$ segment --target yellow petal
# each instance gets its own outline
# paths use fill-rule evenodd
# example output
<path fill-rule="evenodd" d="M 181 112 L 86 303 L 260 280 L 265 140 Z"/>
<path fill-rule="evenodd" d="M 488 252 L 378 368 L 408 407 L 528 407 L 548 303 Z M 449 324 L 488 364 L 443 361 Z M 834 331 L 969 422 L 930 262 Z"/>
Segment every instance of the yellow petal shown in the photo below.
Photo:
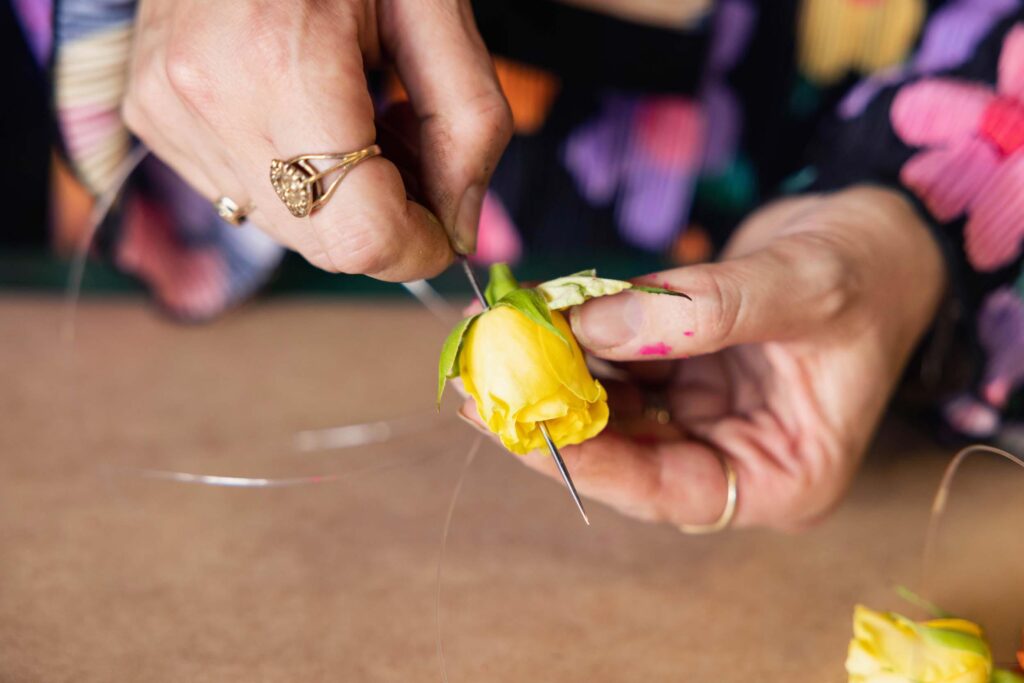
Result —
<path fill-rule="evenodd" d="M 603 430 L 608 420 L 607 396 L 603 388 L 590 374 L 581 351 L 565 318 L 556 312 L 552 314 L 554 324 L 565 334 L 569 344 L 511 307 L 499 307 L 483 313 L 466 335 L 460 359 L 460 372 L 465 389 L 476 401 L 480 417 L 507 449 L 520 455 L 546 446 L 538 423 L 547 423 L 554 442 L 560 446 L 580 443 Z"/>
<path fill-rule="evenodd" d="M 553 323 L 565 336 L 570 341 L 568 346 L 548 331 L 538 326 L 538 339 L 542 348 L 544 358 L 551 373 L 558 378 L 558 381 L 576 396 L 588 402 L 596 401 L 602 392 L 599 384 L 592 377 L 586 365 L 584 356 L 567 322 L 561 313 L 554 310 L 551 314 Z"/>
<path fill-rule="evenodd" d="M 589 404 L 587 410 L 576 413 L 572 416 L 576 421 L 572 425 L 562 424 L 571 418 L 565 418 L 549 422 L 552 438 L 559 447 L 579 444 L 599 434 L 607 425 L 609 417 L 609 408 L 604 396 L 602 395 L 601 399 Z"/>
<path fill-rule="evenodd" d="M 469 330 L 463 342 L 463 350 L 460 356 L 460 376 L 470 379 L 465 388 L 476 400 L 483 419 L 487 422 L 495 410 L 504 408 L 507 417 L 512 418 L 523 408 L 557 392 L 560 383 L 545 367 L 544 355 L 536 340 L 537 325 L 512 308 L 500 307 L 483 313 Z M 496 397 L 503 406 L 496 405 Z"/>
<path fill-rule="evenodd" d="M 905 680 L 923 683 L 986 683 L 991 673 L 991 658 L 988 648 L 977 626 L 964 620 L 936 620 L 919 624 L 894 613 L 880 613 L 858 605 L 854 617 L 854 638 L 849 647 L 846 665 L 852 683 L 877 683 L 888 680 L 900 681 Z"/>

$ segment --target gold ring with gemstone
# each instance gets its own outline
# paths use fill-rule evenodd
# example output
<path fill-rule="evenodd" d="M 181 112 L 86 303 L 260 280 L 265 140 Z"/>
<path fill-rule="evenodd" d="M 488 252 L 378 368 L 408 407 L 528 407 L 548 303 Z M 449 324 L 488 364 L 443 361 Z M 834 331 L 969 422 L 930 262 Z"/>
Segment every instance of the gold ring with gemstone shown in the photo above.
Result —
<path fill-rule="evenodd" d="M 363 161 L 381 154 L 381 148 L 375 144 L 354 152 L 333 154 L 311 154 L 295 156 L 287 160 L 271 160 L 270 181 L 277 195 L 295 217 L 306 217 L 321 208 L 331 197 L 341 182 L 351 169 Z M 328 160 L 336 162 L 322 170 L 318 170 L 311 162 L 316 160 Z M 321 180 L 334 173 L 338 173 L 338 177 L 325 189 Z"/>
<path fill-rule="evenodd" d="M 679 530 L 686 534 L 697 535 L 716 533 L 726 529 L 732 522 L 736 512 L 738 498 L 737 475 L 733 465 L 725 458 L 720 456 L 720 461 L 727 479 L 727 493 L 725 506 L 719 518 L 713 523 L 697 525 L 683 524 L 678 525 Z"/>
<path fill-rule="evenodd" d="M 220 218 L 234 226 L 239 226 L 244 222 L 250 209 L 241 207 L 233 200 L 229 197 L 225 196 L 221 196 L 213 203 L 214 207 Z"/>

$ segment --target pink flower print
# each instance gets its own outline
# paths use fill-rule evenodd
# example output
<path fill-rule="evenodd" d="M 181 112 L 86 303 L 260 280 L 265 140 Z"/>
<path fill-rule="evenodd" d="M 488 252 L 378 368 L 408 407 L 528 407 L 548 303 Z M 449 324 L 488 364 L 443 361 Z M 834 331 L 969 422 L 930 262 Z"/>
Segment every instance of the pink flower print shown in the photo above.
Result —
<path fill-rule="evenodd" d="M 223 311 L 228 302 L 228 266 L 215 248 L 190 249 L 180 241 L 169 216 L 162 210 L 163 206 L 141 197 L 136 197 L 127 202 L 122 233 L 117 247 L 116 262 L 119 267 L 137 276 L 147 284 L 161 304 L 182 317 L 193 320 L 206 320 Z"/>
<path fill-rule="evenodd" d="M 852 118 L 860 115 L 880 90 L 906 80 L 909 75 L 923 75 L 960 66 L 973 55 L 978 45 L 989 33 L 992 27 L 1010 13 L 1019 9 L 1019 0 L 951 0 L 930 15 L 918 49 L 909 63 L 888 68 L 873 74 L 856 85 L 844 98 L 839 107 L 840 115 L 844 118 Z"/>
<path fill-rule="evenodd" d="M 206 320 L 222 312 L 227 307 L 249 296 L 267 280 L 281 259 L 284 250 L 268 236 L 251 225 L 240 228 L 230 226 L 219 218 L 207 199 L 195 192 L 169 168 L 152 155 L 142 163 L 138 172 L 144 175 L 146 187 L 155 190 L 153 197 L 139 188 L 127 192 L 119 237 L 114 248 L 116 264 L 145 282 L 161 305 L 174 315 L 189 320 Z"/>
<path fill-rule="evenodd" d="M 1023 274 L 1015 286 L 1008 286 L 997 289 L 987 297 L 978 316 L 978 337 L 986 358 L 977 397 L 964 392 L 943 405 L 943 412 L 948 422 L 961 433 L 976 438 L 988 438 L 1004 430 L 1000 411 L 1024 384 L 1024 278 Z"/>
<path fill-rule="evenodd" d="M 990 438 L 1000 429 L 1002 422 L 999 412 L 989 405 L 968 394 L 964 393 L 956 396 L 944 404 L 942 408 L 942 413 L 947 423 L 960 433 L 973 438 Z"/>
<path fill-rule="evenodd" d="M 517 229 L 503 204 L 493 192 L 486 192 L 484 200 L 479 224 L 477 246 L 475 253 L 470 257 L 472 261 L 483 264 L 490 264 L 498 262 L 517 263 L 522 254 L 522 243 Z"/>
<path fill-rule="evenodd" d="M 1017 24 L 1007 34 L 1000 57 L 997 86 L 994 91 L 989 87 L 948 78 L 927 78 L 904 87 L 895 97 L 890 114 L 894 129 L 906 144 L 925 148 L 910 158 L 901 170 L 901 181 L 919 196 L 928 208 L 941 221 L 951 221 L 966 212 L 965 247 L 970 264 L 982 271 L 993 271 L 1010 263 L 1020 255 L 1024 230 L 1024 24 Z"/>

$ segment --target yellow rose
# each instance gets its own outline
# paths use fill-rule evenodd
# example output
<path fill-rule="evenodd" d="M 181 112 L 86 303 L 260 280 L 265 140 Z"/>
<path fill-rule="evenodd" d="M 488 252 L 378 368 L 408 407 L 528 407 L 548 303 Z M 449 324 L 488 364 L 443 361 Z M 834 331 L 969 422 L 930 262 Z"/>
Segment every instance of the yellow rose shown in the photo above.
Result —
<path fill-rule="evenodd" d="M 556 311 L 551 311 L 552 323 L 565 335 L 565 341 L 511 306 L 498 306 L 481 314 L 466 331 L 458 358 L 459 375 L 467 392 L 475 399 L 479 414 L 491 431 L 498 435 L 505 448 L 517 454 L 525 454 L 546 445 L 537 423 L 546 422 L 553 440 L 559 446 L 578 444 L 600 433 L 607 424 L 609 413 L 605 389 L 590 374 L 581 351 L 564 317 Z"/>
<path fill-rule="evenodd" d="M 974 623 L 960 619 L 937 619 L 918 623 L 894 613 L 880 613 L 857 605 L 854 616 L 854 637 L 850 644 L 846 664 L 850 683 L 989 683 L 993 668 L 991 653 L 980 628 Z"/>

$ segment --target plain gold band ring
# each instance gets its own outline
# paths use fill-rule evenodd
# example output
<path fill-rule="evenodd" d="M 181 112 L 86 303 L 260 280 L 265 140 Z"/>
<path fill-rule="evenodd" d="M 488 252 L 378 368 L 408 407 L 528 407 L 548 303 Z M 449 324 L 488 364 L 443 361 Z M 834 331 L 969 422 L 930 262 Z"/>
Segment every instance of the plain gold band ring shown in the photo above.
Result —
<path fill-rule="evenodd" d="M 352 169 L 361 162 L 381 154 L 381 148 L 374 144 L 356 151 L 345 153 L 315 154 L 299 155 L 286 160 L 272 159 L 270 170 L 270 181 L 277 195 L 295 217 L 304 218 L 319 210 L 332 196 L 341 182 Z M 317 169 L 311 162 L 321 160 L 336 162 L 321 170 Z M 325 188 L 322 181 L 328 176 L 335 173 L 339 175 Z"/>
<path fill-rule="evenodd" d="M 725 506 L 719 518 L 714 522 L 708 524 L 696 525 L 684 524 L 678 525 L 679 530 L 689 535 L 702 535 L 716 533 L 728 528 L 732 522 L 735 515 L 738 499 L 737 476 L 735 469 L 727 459 L 720 457 L 720 461 L 727 479 L 727 493 Z"/>

